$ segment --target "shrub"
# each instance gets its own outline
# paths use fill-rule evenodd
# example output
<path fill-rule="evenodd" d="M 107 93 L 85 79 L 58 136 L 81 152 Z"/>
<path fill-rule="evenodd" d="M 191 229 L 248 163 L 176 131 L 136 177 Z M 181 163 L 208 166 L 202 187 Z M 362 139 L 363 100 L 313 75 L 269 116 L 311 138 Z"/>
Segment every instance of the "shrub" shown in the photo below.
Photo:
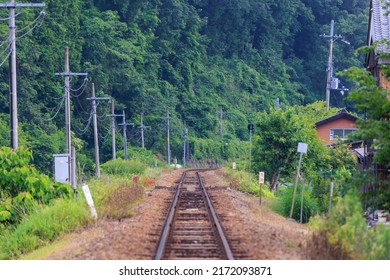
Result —
<path fill-rule="evenodd" d="M 29 164 L 32 158 L 32 152 L 24 147 L 20 147 L 14 151 L 10 148 L 3 146 L 0 150 L 0 189 L 1 193 L 0 202 L 0 223 L 10 223 L 14 224 L 20 221 L 24 215 L 30 213 L 38 203 L 48 204 L 54 199 L 60 197 L 70 197 L 70 189 L 67 185 L 53 182 L 48 176 L 40 174 L 35 167 Z"/>
<path fill-rule="evenodd" d="M 228 177 L 229 185 L 230 188 L 250 193 L 254 195 L 259 196 L 260 192 L 260 187 L 258 182 L 254 180 L 256 175 L 252 175 L 252 179 L 249 183 L 249 174 L 245 171 L 233 170 L 228 168 L 224 168 L 222 169 L 226 177 Z M 274 197 L 273 193 L 269 191 L 269 188 L 265 185 L 263 185 L 262 190 L 262 196 L 266 198 L 274 198 Z"/>
<path fill-rule="evenodd" d="M 157 159 L 158 164 L 160 162 L 159 161 L 152 151 L 145 148 L 140 148 L 132 147 L 127 150 L 128 158 L 131 162 L 131 160 L 135 161 L 140 162 L 149 166 L 154 166 Z M 123 158 L 124 153 L 122 152 L 124 151 L 118 151 L 117 156 Z"/>
<path fill-rule="evenodd" d="M 388 227 L 380 226 L 368 229 L 364 218 L 360 200 L 357 193 L 349 193 L 341 198 L 337 204 L 325 218 L 317 217 L 310 223 L 311 227 L 317 232 L 316 236 L 325 236 L 325 246 L 331 248 L 338 248 L 334 251 L 343 251 L 338 253 L 346 258 L 359 259 L 390 259 L 390 230 Z"/>
<path fill-rule="evenodd" d="M 304 194 L 302 217 L 302 222 L 307 223 L 312 215 L 316 214 L 318 210 L 318 206 L 316 200 L 312 198 L 310 193 L 306 188 Z M 291 209 L 292 200 L 294 187 L 287 187 L 289 188 L 280 189 L 279 194 L 281 199 L 280 204 L 280 211 L 284 216 L 289 217 Z M 301 187 L 298 185 L 295 199 L 293 212 L 291 217 L 296 220 L 300 220 L 301 195 Z"/>
<path fill-rule="evenodd" d="M 117 175 L 132 175 L 136 174 L 140 175 L 144 173 L 147 167 L 147 165 L 138 161 L 132 160 L 124 160 L 119 158 L 119 159 L 109 161 L 105 163 L 101 166 L 104 171 L 108 174 Z"/>

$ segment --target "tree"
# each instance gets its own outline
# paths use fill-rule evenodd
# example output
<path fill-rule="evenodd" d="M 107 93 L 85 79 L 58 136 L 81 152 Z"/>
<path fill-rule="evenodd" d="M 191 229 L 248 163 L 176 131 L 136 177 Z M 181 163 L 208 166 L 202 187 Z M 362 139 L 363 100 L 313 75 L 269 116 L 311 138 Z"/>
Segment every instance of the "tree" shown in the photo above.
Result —
<path fill-rule="evenodd" d="M 254 169 L 265 171 L 266 176 L 270 183 L 270 189 L 275 192 L 281 177 L 288 178 L 293 175 L 296 167 L 299 156 L 297 152 L 297 147 L 299 142 L 303 142 L 308 144 L 308 151 L 304 158 L 301 171 L 305 178 L 309 179 L 313 179 L 317 177 L 320 170 L 328 170 L 332 168 L 337 168 L 350 162 L 351 157 L 337 156 L 337 164 L 334 163 L 334 151 L 324 146 L 318 138 L 314 127 L 314 123 L 335 113 L 336 109 L 329 111 L 325 111 L 324 102 L 318 102 L 305 106 L 300 106 L 288 107 L 282 110 L 273 110 L 259 114 L 255 123 L 254 152 Z"/>
<path fill-rule="evenodd" d="M 357 87 L 351 91 L 348 99 L 354 102 L 356 107 L 359 111 L 364 113 L 367 117 L 364 119 L 357 121 L 357 132 L 355 133 L 355 137 L 366 141 L 366 143 L 371 143 L 371 148 L 375 148 L 374 160 L 375 158 L 376 163 L 382 164 L 388 167 L 390 166 L 390 107 L 389 92 L 381 87 L 377 86 L 375 78 L 367 71 L 356 67 L 352 67 L 342 72 L 344 76 L 355 82 Z M 385 71 L 390 73 L 389 68 Z"/>

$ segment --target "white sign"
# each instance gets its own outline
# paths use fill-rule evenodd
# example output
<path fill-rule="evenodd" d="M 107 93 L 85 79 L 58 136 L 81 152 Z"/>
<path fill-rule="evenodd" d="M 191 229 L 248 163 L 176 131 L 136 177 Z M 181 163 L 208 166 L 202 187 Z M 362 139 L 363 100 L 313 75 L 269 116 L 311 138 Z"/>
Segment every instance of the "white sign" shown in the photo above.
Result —
<path fill-rule="evenodd" d="M 235 170 L 236 170 L 236 163 L 234 161 L 232 164 L 232 169 Z"/>
<path fill-rule="evenodd" d="M 307 153 L 308 145 L 309 144 L 304 143 L 300 143 L 302 142 L 298 143 L 298 147 L 297 152 L 302 153 Z"/>
<path fill-rule="evenodd" d="M 260 184 L 264 184 L 264 172 L 259 172 L 259 182 Z"/>

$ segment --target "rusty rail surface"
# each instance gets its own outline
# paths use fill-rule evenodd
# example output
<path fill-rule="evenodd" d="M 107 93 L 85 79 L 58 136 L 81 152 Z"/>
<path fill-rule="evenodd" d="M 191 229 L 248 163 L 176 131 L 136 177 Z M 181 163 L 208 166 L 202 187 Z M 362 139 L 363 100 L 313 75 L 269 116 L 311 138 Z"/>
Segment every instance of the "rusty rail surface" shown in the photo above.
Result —
<path fill-rule="evenodd" d="M 190 170 L 183 173 L 173 198 L 165 224 L 161 233 L 159 242 L 155 257 L 156 260 L 163 259 L 234 259 L 233 255 L 217 216 L 214 210 L 210 199 L 204 187 L 202 179 L 197 170 Z"/>

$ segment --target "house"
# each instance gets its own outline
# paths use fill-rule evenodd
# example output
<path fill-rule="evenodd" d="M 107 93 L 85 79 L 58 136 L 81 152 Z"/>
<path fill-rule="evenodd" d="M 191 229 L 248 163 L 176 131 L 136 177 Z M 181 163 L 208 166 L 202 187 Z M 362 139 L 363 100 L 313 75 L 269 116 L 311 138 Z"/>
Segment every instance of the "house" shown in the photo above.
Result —
<path fill-rule="evenodd" d="M 388 99 L 390 99 L 390 80 L 385 77 L 383 69 L 386 66 L 390 64 L 390 0 L 370 0 L 370 9 L 368 30 L 367 39 L 367 46 L 371 46 L 374 47 L 372 52 L 366 54 L 365 61 L 365 66 L 373 75 L 377 81 L 377 85 L 385 89 L 389 92 Z M 370 145 L 365 146 L 365 152 L 361 149 L 356 150 L 355 153 L 362 162 L 365 162 L 362 169 L 369 169 L 373 171 L 377 182 L 388 180 L 390 172 L 388 167 L 375 164 L 373 157 L 376 149 L 369 149 Z"/>
<path fill-rule="evenodd" d="M 385 4 L 390 5 L 390 0 L 371 0 L 370 5 L 369 23 L 368 27 L 367 42 L 367 46 L 374 46 L 373 52 L 366 54 L 365 61 L 365 66 L 368 71 L 370 71 L 377 80 L 377 84 L 385 89 L 390 90 L 390 81 L 386 79 L 382 69 L 384 65 L 390 64 L 390 57 L 386 58 L 379 55 L 383 54 L 390 55 L 390 7 L 386 9 Z"/>
<path fill-rule="evenodd" d="M 343 109 L 338 111 L 335 115 L 319 121 L 315 123 L 318 138 L 323 141 L 324 145 L 330 145 L 334 143 L 339 139 L 344 140 L 348 139 L 348 134 L 356 130 L 355 122 L 358 118 L 355 116 L 350 114 L 346 109 Z"/>

